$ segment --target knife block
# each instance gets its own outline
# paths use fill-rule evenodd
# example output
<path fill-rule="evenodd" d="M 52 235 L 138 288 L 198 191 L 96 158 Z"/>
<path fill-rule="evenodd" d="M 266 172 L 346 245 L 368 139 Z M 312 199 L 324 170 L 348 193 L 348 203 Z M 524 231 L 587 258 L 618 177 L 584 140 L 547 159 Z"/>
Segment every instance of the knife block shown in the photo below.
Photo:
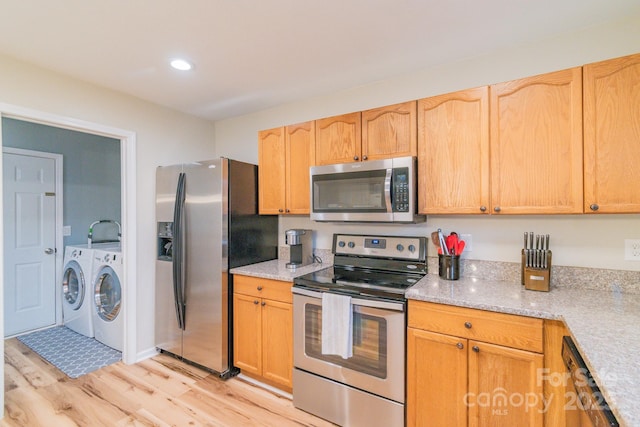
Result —
<path fill-rule="evenodd" d="M 550 276 L 552 256 L 552 252 L 547 250 L 546 268 L 539 268 L 528 266 L 526 266 L 525 251 L 522 250 L 521 264 L 522 268 L 522 273 L 521 277 L 522 285 L 524 285 L 525 289 L 530 290 L 548 292 L 550 291 Z"/>

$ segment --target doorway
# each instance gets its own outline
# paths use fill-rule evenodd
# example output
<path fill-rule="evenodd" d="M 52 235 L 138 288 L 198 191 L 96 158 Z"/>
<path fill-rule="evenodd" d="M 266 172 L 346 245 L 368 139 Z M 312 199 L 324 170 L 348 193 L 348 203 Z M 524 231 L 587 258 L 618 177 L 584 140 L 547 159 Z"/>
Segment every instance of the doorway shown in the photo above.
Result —
<path fill-rule="evenodd" d="M 123 361 L 128 364 L 135 363 L 137 357 L 136 344 L 136 308 L 135 269 L 136 248 L 135 229 L 136 207 L 136 136 L 134 132 L 93 123 L 5 104 L 0 104 L 0 117 L 20 120 L 47 125 L 52 127 L 72 130 L 117 139 L 120 143 L 121 185 L 122 238 L 123 268 L 123 281 L 128 285 L 123 291 L 123 320 L 125 324 L 124 337 Z M 4 257 L 0 257 L 1 264 Z"/>

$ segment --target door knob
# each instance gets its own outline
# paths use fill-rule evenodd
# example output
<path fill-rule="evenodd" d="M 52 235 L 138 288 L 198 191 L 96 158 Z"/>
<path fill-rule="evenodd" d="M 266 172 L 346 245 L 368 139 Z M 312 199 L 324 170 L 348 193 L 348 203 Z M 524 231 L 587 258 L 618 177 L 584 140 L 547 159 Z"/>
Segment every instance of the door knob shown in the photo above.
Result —
<path fill-rule="evenodd" d="M 45 254 L 48 254 L 49 255 L 54 253 L 55 252 L 53 248 L 47 248 L 44 250 Z"/>

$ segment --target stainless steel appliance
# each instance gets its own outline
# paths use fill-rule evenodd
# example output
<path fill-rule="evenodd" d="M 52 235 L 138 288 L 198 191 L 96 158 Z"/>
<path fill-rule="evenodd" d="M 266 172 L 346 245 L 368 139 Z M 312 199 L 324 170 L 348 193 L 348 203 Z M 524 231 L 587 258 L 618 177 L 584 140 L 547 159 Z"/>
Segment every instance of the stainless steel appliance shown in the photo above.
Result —
<path fill-rule="evenodd" d="M 567 411 L 567 425 L 579 427 L 604 426 L 617 427 L 619 424 L 609 407 L 571 337 L 563 336 L 562 355 L 569 376 L 570 384 L 568 384 L 565 396 L 567 403 L 565 407 L 571 411 Z M 577 406 L 572 408 L 573 404 Z"/>
<path fill-rule="evenodd" d="M 312 264 L 314 261 L 312 243 L 312 231 L 303 229 L 291 229 L 285 231 L 285 241 L 290 250 L 290 262 L 286 264 L 286 268 L 293 269 L 307 265 Z"/>
<path fill-rule="evenodd" d="M 426 221 L 425 215 L 417 215 L 417 161 L 414 156 L 343 164 L 316 166 L 310 168 L 311 219 L 318 221 L 396 222 L 411 223 Z"/>
<path fill-rule="evenodd" d="M 156 175 L 156 216 L 158 237 L 156 271 L 155 342 L 158 349 L 215 372 L 226 378 L 238 372 L 232 365 L 232 277 L 228 270 L 238 266 L 277 258 L 277 216 L 257 215 L 257 166 L 223 158 L 213 160 L 158 167 Z"/>
<path fill-rule="evenodd" d="M 405 422 L 405 368 L 406 306 L 405 291 L 427 274 L 426 251 L 426 237 L 367 236 L 359 235 L 333 234 L 334 266 L 295 278 L 293 288 L 294 342 L 293 402 L 296 407 L 343 426 L 402 426 Z M 323 352 L 323 339 L 328 334 L 345 332 L 325 329 L 323 318 L 328 294 L 334 294 L 350 298 L 351 322 L 351 350 L 347 356 Z"/>

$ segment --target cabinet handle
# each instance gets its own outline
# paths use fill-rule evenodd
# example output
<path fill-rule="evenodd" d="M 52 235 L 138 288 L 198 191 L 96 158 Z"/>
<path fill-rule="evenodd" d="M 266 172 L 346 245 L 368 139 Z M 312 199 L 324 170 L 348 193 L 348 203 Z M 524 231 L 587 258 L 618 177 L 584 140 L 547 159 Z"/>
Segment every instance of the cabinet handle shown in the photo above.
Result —
<path fill-rule="evenodd" d="M 464 324 L 465 328 L 470 329 L 472 328 L 472 323 L 470 322 L 465 322 Z"/>
<path fill-rule="evenodd" d="M 283 209 L 281 208 L 279 209 L 278 210 L 279 213 L 283 213 Z"/>
<path fill-rule="evenodd" d="M 254 300 L 254 304 L 256 305 L 260 303 L 259 302 L 258 300 Z"/>
<path fill-rule="evenodd" d="M 264 300 L 261 304 L 261 306 L 265 306 L 266 304 L 266 303 Z"/>
<path fill-rule="evenodd" d="M 285 210 L 286 213 L 290 213 L 290 210 L 288 209 Z"/>
<path fill-rule="evenodd" d="M 360 160 L 359 159 L 359 157 L 358 156 L 354 156 L 353 160 L 354 159 L 356 161 Z"/>
<path fill-rule="evenodd" d="M 257 286 L 257 290 L 260 291 L 264 288 L 261 286 Z"/>
<path fill-rule="evenodd" d="M 464 345 L 460 342 L 459 341 L 456 345 L 457 348 L 459 349 L 463 349 L 464 347 Z"/>
<path fill-rule="evenodd" d="M 366 155 L 364 155 L 362 159 L 364 161 L 368 160 L 368 156 Z"/>
<path fill-rule="evenodd" d="M 494 212 L 500 212 L 501 210 L 502 209 L 498 206 L 494 207 Z"/>
<path fill-rule="evenodd" d="M 478 346 L 473 346 L 472 349 L 474 352 L 478 353 L 480 350 Z"/>
<path fill-rule="evenodd" d="M 480 205 L 480 211 L 482 212 L 486 212 L 487 209 L 486 206 L 482 205 L 481 207 Z"/>
<path fill-rule="evenodd" d="M 593 211 L 597 211 L 599 209 L 599 205 L 594 203 L 590 205 L 590 209 Z"/>

